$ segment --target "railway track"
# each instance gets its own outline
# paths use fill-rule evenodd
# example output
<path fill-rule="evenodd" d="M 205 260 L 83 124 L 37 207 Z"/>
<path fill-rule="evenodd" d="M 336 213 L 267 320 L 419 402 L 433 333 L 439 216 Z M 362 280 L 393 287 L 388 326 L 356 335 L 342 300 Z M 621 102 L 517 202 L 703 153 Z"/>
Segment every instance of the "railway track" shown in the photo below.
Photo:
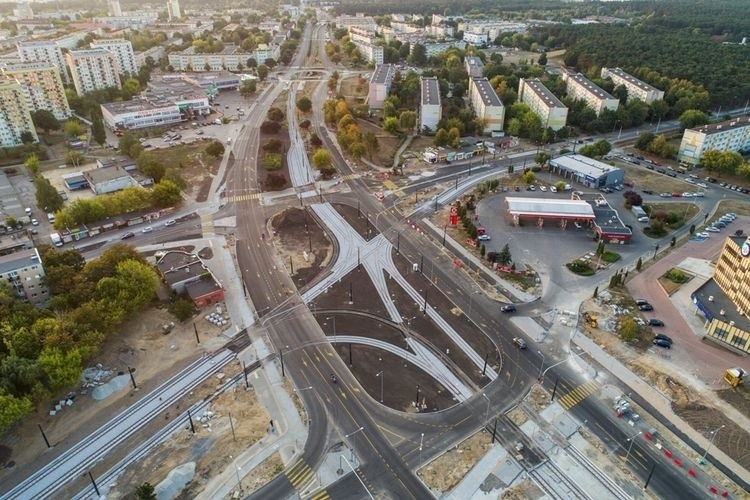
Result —
<path fill-rule="evenodd" d="M 560 500 L 580 499 L 585 500 L 593 500 L 590 496 L 552 462 L 547 460 L 536 467 L 528 471 L 528 475 L 551 497 Z"/>

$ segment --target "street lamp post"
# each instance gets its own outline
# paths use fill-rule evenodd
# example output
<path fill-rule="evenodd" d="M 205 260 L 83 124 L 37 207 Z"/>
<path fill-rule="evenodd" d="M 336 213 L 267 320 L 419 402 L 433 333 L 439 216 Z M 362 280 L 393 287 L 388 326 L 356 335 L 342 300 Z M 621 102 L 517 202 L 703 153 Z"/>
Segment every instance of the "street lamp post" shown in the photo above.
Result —
<path fill-rule="evenodd" d="M 699 461 L 701 465 L 705 463 L 705 459 L 707 455 L 713 444 L 716 435 L 721 429 L 725 427 L 725 425 L 721 425 L 720 427 L 715 430 L 711 432 L 711 438 L 709 444 L 704 453 Z"/>
<path fill-rule="evenodd" d="M 423 467 L 422 466 L 422 458 L 423 442 L 424 434 L 422 431 L 420 439 L 419 454 L 419 468 Z"/>
<path fill-rule="evenodd" d="M 486 395 L 485 393 L 482 393 L 482 395 L 487 401 L 487 406 L 485 420 L 483 421 L 487 422 L 488 420 L 489 413 L 490 407 L 490 400 Z"/>
<path fill-rule="evenodd" d="M 326 317 L 326 320 L 332 320 L 333 326 L 333 342 L 335 345 L 337 336 L 336 329 L 336 325 L 335 316 L 329 316 L 331 317 Z"/>
<path fill-rule="evenodd" d="M 383 399 L 384 390 L 383 392 L 384 384 L 384 373 L 381 369 L 381 371 L 375 375 L 380 378 L 381 385 L 380 398 L 380 402 L 383 403 Z"/>
<path fill-rule="evenodd" d="M 541 380 L 543 372 L 542 372 L 544 364 L 544 354 L 539 350 L 536 352 L 542 357 L 539 371 L 538 380 Z"/>
<path fill-rule="evenodd" d="M 627 463 L 632 447 L 635 438 L 642 434 L 642 431 L 639 431 L 639 432 L 630 438 L 628 438 L 628 441 L 630 441 L 630 446 L 629 444 L 628 450 L 626 454 L 625 460 Z"/>

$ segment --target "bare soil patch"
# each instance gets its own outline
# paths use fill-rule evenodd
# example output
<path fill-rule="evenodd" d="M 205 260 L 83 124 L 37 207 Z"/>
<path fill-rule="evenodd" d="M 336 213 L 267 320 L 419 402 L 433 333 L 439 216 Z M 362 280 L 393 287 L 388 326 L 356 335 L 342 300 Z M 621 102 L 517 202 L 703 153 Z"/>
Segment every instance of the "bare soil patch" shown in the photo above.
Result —
<path fill-rule="evenodd" d="M 280 254 L 286 266 L 291 266 L 290 273 L 298 288 L 302 288 L 315 279 L 329 262 L 333 253 L 333 246 L 326 233 L 322 230 L 313 217 L 309 215 L 306 209 L 293 208 L 283 211 L 272 218 L 271 225 L 276 235 L 273 242 Z"/>
<path fill-rule="evenodd" d="M 717 213 L 720 214 L 732 212 L 741 215 L 750 215 L 750 197 L 747 202 L 738 200 L 721 200 L 718 206 Z"/>
<path fill-rule="evenodd" d="M 213 176 L 217 175 L 221 159 L 209 155 L 204 151 L 214 140 L 204 139 L 187 144 L 171 146 L 167 148 L 148 150 L 149 154 L 155 156 L 159 162 L 170 167 L 177 167 L 187 184 L 186 194 L 198 202 L 206 201 Z"/>
<path fill-rule="evenodd" d="M 432 489 L 442 492 L 447 492 L 454 488 L 491 448 L 491 438 L 485 431 L 480 431 L 449 450 L 438 458 L 422 468 L 419 472 L 426 484 Z"/>
<path fill-rule="evenodd" d="M 641 166 L 636 166 L 629 163 L 615 159 L 611 161 L 617 167 L 625 170 L 625 176 L 626 180 L 632 182 L 636 188 L 643 190 L 650 190 L 655 193 L 668 192 L 677 192 L 694 191 L 695 187 L 681 180 L 653 171 L 646 169 Z"/>
<path fill-rule="evenodd" d="M 360 75 L 340 79 L 340 94 L 344 96 L 348 106 L 351 108 L 357 105 L 363 104 L 367 96 L 369 89 L 369 82 Z"/>
<path fill-rule="evenodd" d="M 385 131 L 374 123 L 358 118 L 357 122 L 362 133 L 371 132 L 377 137 L 379 146 L 371 161 L 376 165 L 388 168 L 392 166 L 394 157 L 404 138 L 395 136 Z"/>
<path fill-rule="evenodd" d="M 280 454 L 276 452 L 265 460 L 242 479 L 243 492 L 248 495 L 263 486 L 283 471 L 283 463 Z"/>
<path fill-rule="evenodd" d="M 372 239 L 380 233 L 374 225 L 374 214 L 370 214 L 360 209 L 344 204 L 333 204 L 336 210 L 361 237 L 367 241 Z"/>

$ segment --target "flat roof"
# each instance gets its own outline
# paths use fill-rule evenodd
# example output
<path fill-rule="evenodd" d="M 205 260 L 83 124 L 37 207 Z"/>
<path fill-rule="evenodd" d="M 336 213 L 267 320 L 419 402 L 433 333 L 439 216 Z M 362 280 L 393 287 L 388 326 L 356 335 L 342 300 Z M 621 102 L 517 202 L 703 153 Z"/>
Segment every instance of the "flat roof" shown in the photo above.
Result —
<path fill-rule="evenodd" d="M 42 264 L 38 253 L 36 249 L 32 248 L 33 249 L 24 250 L 9 254 L 0 256 L 0 274 L 2 274 L 33 265 L 40 265 Z"/>
<path fill-rule="evenodd" d="M 370 83 L 384 84 L 392 74 L 394 71 L 394 66 L 391 64 L 383 64 L 377 66 L 371 77 Z"/>
<path fill-rule="evenodd" d="M 119 179 L 123 177 L 129 177 L 129 175 L 120 165 L 111 166 L 102 168 L 97 168 L 84 172 L 84 176 L 93 184 Z"/>
<path fill-rule="evenodd" d="M 102 48 L 93 48 L 95 49 L 72 50 L 67 53 L 74 58 L 93 57 L 97 57 L 107 55 L 112 55 L 112 53 L 106 49 Z"/>
<path fill-rule="evenodd" d="M 565 105 L 538 79 L 524 79 L 524 85 L 539 97 L 551 108 L 565 108 Z"/>
<path fill-rule="evenodd" d="M 596 85 L 583 75 L 580 73 L 574 73 L 568 72 L 568 78 L 573 80 L 581 86 L 587 91 L 595 96 L 600 99 L 615 99 L 614 97 Z"/>
<path fill-rule="evenodd" d="M 440 97 L 440 93 L 438 81 L 436 77 L 421 77 L 421 82 L 422 104 L 425 105 L 440 105 L 441 102 Z"/>
<path fill-rule="evenodd" d="M 739 128 L 750 126 L 750 116 L 744 116 L 718 123 L 710 124 L 691 129 L 690 130 L 708 135 L 719 133 Z"/>
<path fill-rule="evenodd" d="M 90 43 L 91 47 L 105 46 L 110 45 L 128 45 L 132 46 L 131 42 L 127 40 L 123 39 L 97 39 Z"/>
<path fill-rule="evenodd" d="M 188 295 L 194 300 L 201 297 L 222 289 L 222 287 L 211 278 L 202 278 L 186 284 L 185 289 Z"/>
<path fill-rule="evenodd" d="M 472 81 L 476 86 L 483 101 L 486 106 L 503 106 L 502 102 L 496 93 L 489 81 L 486 77 L 472 77 Z"/>
<path fill-rule="evenodd" d="M 35 61 L 33 62 L 24 62 L 9 64 L 2 68 L 3 73 L 12 73 L 19 72 L 38 71 L 45 70 L 50 71 L 58 69 L 55 65 L 50 62 L 44 61 Z"/>
<path fill-rule="evenodd" d="M 474 56 L 467 56 L 466 58 L 466 62 L 469 66 L 470 67 L 475 67 L 482 68 L 484 67 L 484 63 L 482 62 L 481 58 Z"/>
<path fill-rule="evenodd" d="M 616 75 L 634 85 L 646 91 L 660 91 L 657 88 L 627 73 L 618 67 L 619 68 L 603 68 L 603 71 Z"/>
<path fill-rule="evenodd" d="M 552 198 L 507 197 L 506 202 L 508 206 L 508 212 L 514 215 L 525 216 L 543 216 L 564 218 L 591 219 L 595 218 L 594 212 L 590 204 L 582 200 L 576 200 Z"/>
<path fill-rule="evenodd" d="M 744 331 L 750 331 L 750 320 L 747 316 L 741 315 L 737 312 L 737 306 L 725 293 L 712 277 L 703 285 L 696 290 L 691 296 L 693 300 L 697 300 L 705 311 L 713 318 L 727 323 L 734 322 L 736 327 Z M 710 296 L 713 300 L 708 300 Z M 746 239 L 743 236 L 742 241 Z M 720 314 L 723 310 L 724 314 Z"/>
<path fill-rule="evenodd" d="M 559 168 L 563 168 L 580 173 L 580 174 L 589 176 L 596 179 L 608 173 L 621 170 L 621 169 L 591 158 L 577 154 L 567 155 L 554 158 L 550 160 L 550 164 Z"/>

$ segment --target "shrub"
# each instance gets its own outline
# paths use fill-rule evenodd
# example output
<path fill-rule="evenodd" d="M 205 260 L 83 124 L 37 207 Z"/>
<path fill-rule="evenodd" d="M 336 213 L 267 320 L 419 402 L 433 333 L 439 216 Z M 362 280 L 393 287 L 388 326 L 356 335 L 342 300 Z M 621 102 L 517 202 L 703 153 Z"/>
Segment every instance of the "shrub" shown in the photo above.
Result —
<path fill-rule="evenodd" d="M 194 305 L 191 301 L 181 297 L 176 297 L 168 306 L 167 310 L 180 321 L 184 321 L 192 317 L 197 311 Z"/>
<path fill-rule="evenodd" d="M 274 134 L 278 133 L 281 129 L 281 124 L 277 122 L 271 121 L 264 121 L 260 127 L 261 132 L 268 134 Z"/>
<path fill-rule="evenodd" d="M 679 284 L 685 283 L 691 279 L 687 274 L 680 270 L 676 268 L 671 268 L 664 276 L 669 280 Z"/>
<path fill-rule="evenodd" d="M 601 256 L 602 260 L 609 263 L 613 263 L 617 261 L 621 258 L 620 254 L 610 251 L 604 251 Z"/>
<path fill-rule="evenodd" d="M 265 182 L 266 188 L 269 190 L 277 190 L 281 189 L 285 186 L 287 181 L 286 176 L 282 173 L 272 173 L 267 175 Z"/>
<path fill-rule="evenodd" d="M 581 260 L 576 260 L 565 265 L 571 272 L 583 276 L 590 276 L 594 274 L 594 271 L 586 261 Z"/>
<path fill-rule="evenodd" d="M 264 152 L 274 153 L 278 153 L 282 151 L 283 145 L 282 141 L 278 139 L 270 139 L 261 145 Z"/>
<path fill-rule="evenodd" d="M 270 171 L 279 170 L 282 166 L 282 155 L 275 153 L 269 153 L 264 157 L 263 161 L 263 165 L 266 170 Z"/>

